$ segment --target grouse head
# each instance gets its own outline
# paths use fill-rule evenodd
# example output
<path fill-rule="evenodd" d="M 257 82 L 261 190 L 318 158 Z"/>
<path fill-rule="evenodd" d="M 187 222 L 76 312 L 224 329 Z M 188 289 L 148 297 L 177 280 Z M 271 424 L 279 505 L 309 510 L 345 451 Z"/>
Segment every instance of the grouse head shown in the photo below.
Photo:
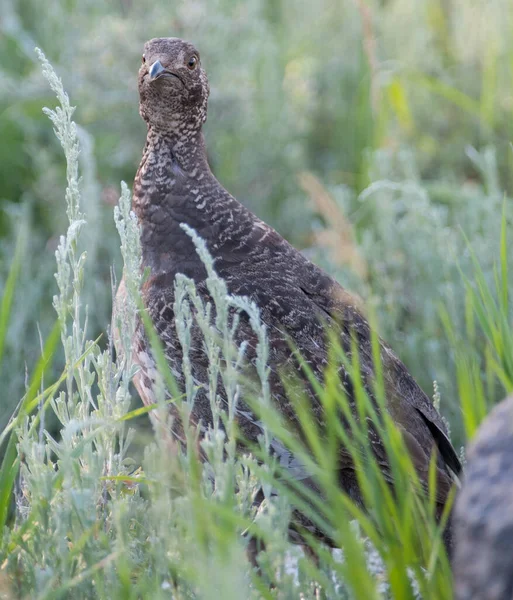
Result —
<path fill-rule="evenodd" d="M 140 114 L 150 127 L 158 131 L 180 137 L 189 137 L 199 130 L 207 118 L 207 103 L 209 92 L 209 86 L 207 76 L 201 65 L 199 53 L 192 44 L 177 38 L 156 38 L 146 42 L 138 79 L 140 102 Z"/>

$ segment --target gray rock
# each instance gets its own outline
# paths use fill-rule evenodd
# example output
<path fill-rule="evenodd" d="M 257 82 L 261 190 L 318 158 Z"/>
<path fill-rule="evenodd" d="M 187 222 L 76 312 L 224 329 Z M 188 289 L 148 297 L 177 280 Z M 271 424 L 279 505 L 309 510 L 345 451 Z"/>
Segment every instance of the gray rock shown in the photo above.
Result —
<path fill-rule="evenodd" d="M 454 518 L 455 548 L 454 561 L 455 592 L 457 600 L 513 600 L 513 396 L 510 396 L 493 409 L 479 429 L 468 451 L 468 462 L 464 481 L 456 502 Z"/>

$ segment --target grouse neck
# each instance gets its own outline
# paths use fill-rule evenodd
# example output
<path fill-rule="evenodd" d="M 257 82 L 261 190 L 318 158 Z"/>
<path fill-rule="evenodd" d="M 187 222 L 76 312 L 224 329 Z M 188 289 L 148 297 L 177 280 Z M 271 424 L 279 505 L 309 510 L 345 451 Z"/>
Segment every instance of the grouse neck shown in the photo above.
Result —
<path fill-rule="evenodd" d="M 210 183 L 215 179 L 210 170 L 207 160 L 204 139 L 201 131 L 192 132 L 189 136 L 176 136 L 149 128 L 141 162 L 134 183 L 133 207 L 138 217 L 144 221 L 148 215 L 148 211 L 153 212 L 156 206 L 160 206 L 163 211 L 167 213 L 172 207 L 172 200 L 175 195 L 179 197 L 183 195 L 184 190 L 197 188 L 196 182 L 201 182 L 201 187 Z"/>
<path fill-rule="evenodd" d="M 195 169 L 210 171 L 207 160 L 204 137 L 201 130 L 188 132 L 184 134 L 183 132 L 179 135 L 167 132 L 162 132 L 149 127 L 146 142 L 145 155 L 151 153 L 159 157 L 161 161 L 168 160 L 172 160 L 181 170 L 189 175 L 194 175 Z"/>
<path fill-rule="evenodd" d="M 204 141 L 201 132 L 186 138 L 178 138 L 149 129 L 142 159 L 134 182 L 133 207 L 140 225 L 143 265 L 151 267 L 152 275 L 174 272 L 179 264 L 183 270 L 196 254 L 192 242 L 179 225 L 184 222 L 201 229 L 202 222 L 212 213 L 211 198 L 221 195 L 211 193 L 220 187 L 208 166 Z"/>

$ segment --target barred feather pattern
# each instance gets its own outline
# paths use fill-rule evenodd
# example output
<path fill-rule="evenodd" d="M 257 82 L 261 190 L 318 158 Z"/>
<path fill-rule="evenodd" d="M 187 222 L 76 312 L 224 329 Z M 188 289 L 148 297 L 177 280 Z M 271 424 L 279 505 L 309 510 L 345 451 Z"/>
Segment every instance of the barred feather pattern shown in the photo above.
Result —
<path fill-rule="evenodd" d="M 140 225 L 144 268 L 149 267 L 150 275 L 143 287 L 143 299 L 165 349 L 166 357 L 179 383 L 181 379 L 182 350 L 176 332 L 173 307 L 175 276 L 181 273 L 193 279 L 201 296 L 208 300 L 205 269 L 190 238 L 180 226 L 184 222 L 202 237 L 215 261 L 215 270 L 224 280 L 231 294 L 246 296 L 258 305 L 269 336 L 272 398 L 282 414 L 293 424 L 296 420 L 294 409 L 285 392 L 284 379 L 290 373 L 297 377 L 300 369 L 291 347 L 291 341 L 320 381 L 328 360 L 327 331 L 336 331 L 345 352 L 350 355 L 352 337 L 356 339 L 364 384 L 372 395 L 373 366 L 370 328 L 350 294 L 321 269 L 309 261 L 274 230 L 232 197 L 215 178 L 209 167 L 201 127 L 206 118 L 208 83 L 203 67 L 189 73 L 183 65 L 184 58 L 197 51 L 189 44 L 174 38 L 160 38 L 145 45 L 145 61 L 139 73 L 140 111 L 148 126 L 147 140 L 134 185 L 133 206 Z M 431 453 L 437 449 L 437 501 L 442 509 L 460 464 L 440 415 L 397 357 L 385 343 L 380 342 L 388 410 L 402 432 L 421 480 L 427 482 Z M 133 341 L 134 359 L 142 367 L 136 378 L 136 385 L 144 402 L 151 405 L 155 400 L 156 370 L 141 323 Z M 208 362 L 198 328 L 193 328 L 190 355 L 195 381 L 202 383 L 208 382 Z M 347 452 L 340 448 L 340 484 L 355 500 L 361 501 L 353 466 Z M 239 427 L 249 440 L 256 440 L 262 429 L 248 407 L 243 404 L 239 407 Z M 212 422 L 209 398 L 200 390 L 192 412 L 192 421 L 207 426 Z M 302 468 L 286 450 L 275 441 L 274 451 L 297 478 L 314 487 Z M 148 66 L 157 61 L 178 75 L 164 85 L 150 79 Z M 247 362 L 250 370 L 256 343 L 252 329 L 242 314 L 239 337 L 248 341 Z M 391 478 L 382 442 L 371 426 L 369 432 L 374 450 L 386 476 Z M 305 378 L 304 386 L 311 400 L 312 412 L 322 428 L 323 408 Z M 349 402 L 353 403 L 353 391 L 349 375 L 341 368 L 340 381 Z M 180 438 L 184 435 L 177 423 L 175 434 Z"/>

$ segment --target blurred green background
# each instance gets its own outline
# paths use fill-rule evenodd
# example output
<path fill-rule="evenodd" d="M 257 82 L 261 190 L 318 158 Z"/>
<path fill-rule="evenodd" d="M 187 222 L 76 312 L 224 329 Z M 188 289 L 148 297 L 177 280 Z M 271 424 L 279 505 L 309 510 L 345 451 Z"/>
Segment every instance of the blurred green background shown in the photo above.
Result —
<path fill-rule="evenodd" d="M 65 230 L 65 173 L 62 152 L 41 107 L 56 104 L 41 74 L 33 47 L 40 47 L 59 73 L 76 109 L 75 118 L 80 127 L 84 207 L 87 221 L 89 337 L 105 331 L 111 317 L 111 264 L 120 276 L 119 243 L 112 217 L 121 179 L 132 182 L 144 145 L 145 127 L 138 114 L 136 79 L 144 40 L 159 36 L 181 36 L 196 44 L 209 75 L 211 90 L 206 136 L 212 169 L 226 188 L 357 295 L 377 314 L 380 333 L 395 349 L 430 396 L 436 378 L 442 398 L 442 408 L 459 440 L 460 417 L 454 408 L 457 394 L 452 349 L 440 320 L 440 306 L 446 309 L 458 335 L 465 327 L 465 296 L 460 270 L 469 270 L 470 258 L 463 232 L 468 237 L 490 282 L 497 253 L 502 201 L 513 193 L 513 35 L 512 0 L 247 0 L 196 0 L 168 2 L 161 0 L 0 0 L 0 293 L 4 286 L 18 236 L 23 236 L 24 256 L 0 379 L 0 429 L 23 393 L 26 377 L 40 352 L 40 329 L 44 337 L 53 323 L 54 254 L 59 234 Z"/>

